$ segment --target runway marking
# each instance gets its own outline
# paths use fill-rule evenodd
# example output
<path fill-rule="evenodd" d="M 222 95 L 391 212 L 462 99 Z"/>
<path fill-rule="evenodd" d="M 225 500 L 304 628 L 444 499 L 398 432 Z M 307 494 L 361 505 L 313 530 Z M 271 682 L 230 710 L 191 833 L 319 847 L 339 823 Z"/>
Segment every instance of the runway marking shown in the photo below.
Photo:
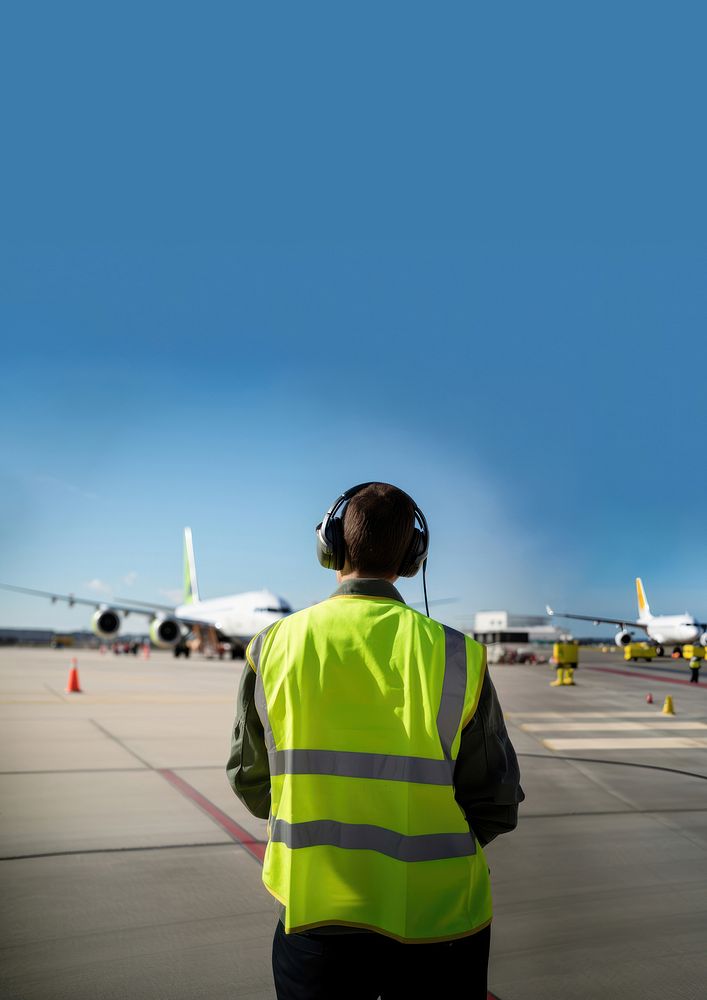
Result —
<path fill-rule="evenodd" d="M 507 713 L 508 718 L 538 718 L 557 719 L 573 718 L 584 719 L 600 719 L 615 718 L 619 719 L 632 718 L 655 718 L 660 716 L 660 710 L 643 711 L 604 711 L 572 711 L 562 712 L 558 711 L 546 712 L 515 712 Z"/>
<path fill-rule="evenodd" d="M 596 738 L 582 738 L 548 739 L 542 741 L 543 745 L 552 751 L 569 750 L 610 750 L 617 749 L 624 750 L 647 749 L 686 749 L 707 748 L 707 739 L 692 738 L 688 737 L 624 738 L 618 737 L 614 738 L 598 737 Z"/>
<path fill-rule="evenodd" d="M 243 847 L 262 864 L 264 858 L 266 843 L 255 838 L 196 789 L 170 769 L 156 769 L 156 771 L 178 791 L 193 802 L 215 821 L 232 839 Z"/>
<path fill-rule="evenodd" d="M 114 742 L 146 768 L 152 769 L 150 763 L 143 758 L 123 741 L 118 737 L 106 729 L 94 719 L 87 720 L 93 724 L 95 728 L 105 736 Z"/>
<path fill-rule="evenodd" d="M 606 672 L 623 676 L 637 678 L 659 682 L 682 685 L 687 685 L 692 683 L 689 679 L 661 677 L 654 674 L 639 673 L 633 670 L 621 670 L 614 668 L 598 666 L 588 666 L 581 669 L 585 670 Z"/>
<path fill-rule="evenodd" d="M 582 731 L 635 731 L 644 732 L 657 729 L 707 730 L 707 723 L 696 721 L 674 721 L 634 722 L 624 722 L 617 720 L 608 722 L 562 722 L 550 721 L 542 723 L 526 723 L 521 725 L 521 729 L 528 732 L 557 731 L 577 732 Z"/>
<path fill-rule="evenodd" d="M 71 701 L 71 696 L 61 696 L 57 695 L 58 701 L 45 698 L 0 698 L 0 704 L 72 704 L 81 706 L 99 704 L 196 704 L 233 704 L 233 697 L 215 697 L 142 695 L 107 696 L 87 695 L 82 692 L 79 700 Z"/>

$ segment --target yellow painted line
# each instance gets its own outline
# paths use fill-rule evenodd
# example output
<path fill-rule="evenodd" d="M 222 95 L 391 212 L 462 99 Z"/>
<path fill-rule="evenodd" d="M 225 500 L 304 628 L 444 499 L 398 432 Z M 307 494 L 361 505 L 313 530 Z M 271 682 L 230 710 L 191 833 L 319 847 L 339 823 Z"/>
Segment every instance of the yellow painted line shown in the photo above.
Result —
<path fill-rule="evenodd" d="M 542 723 L 526 723 L 521 725 L 521 729 L 528 732 L 564 731 L 570 732 L 591 731 L 638 731 L 643 732 L 656 729 L 691 730 L 707 729 L 707 723 L 696 721 L 661 720 L 646 722 L 623 722 L 618 720 L 607 722 L 594 721 L 590 722 L 560 722 L 550 721 Z"/>
<path fill-rule="evenodd" d="M 583 738 L 549 739 L 542 741 L 545 747 L 553 751 L 568 750 L 623 750 L 646 749 L 684 749 L 707 748 L 707 739 L 702 739 L 686 737 L 656 738 L 602 738 Z"/>
<path fill-rule="evenodd" d="M 60 696 L 53 699 L 6 699 L 0 698 L 0 706 L 21 705 L 25 706 L 32 705 L 46 705 L 50 704 L 56 706 L 60 706 L 64 704 L 64 701 Z"/>
<path fill-rule="evenodd" d="M 211 697 L 160 695 L 149 696 L 149 695 L 98 696 L 82 694 L 61 696 L 51 700 L 47 699 L 0 699 L 0 704 L 55 704 L 89 705 L 96 704 L 134 704 L 138 703 L 161 704 L 235 704 L 235 696 Z"/>

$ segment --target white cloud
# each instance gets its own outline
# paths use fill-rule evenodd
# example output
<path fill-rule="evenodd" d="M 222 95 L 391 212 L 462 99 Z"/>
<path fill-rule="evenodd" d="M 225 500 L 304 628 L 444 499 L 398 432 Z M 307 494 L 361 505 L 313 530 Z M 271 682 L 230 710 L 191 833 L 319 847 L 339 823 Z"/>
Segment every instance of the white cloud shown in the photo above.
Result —
<path fill-rule="evenodd" d="M 94 578 L 85 585 L 87 589 L 100 594 L 109 594 L 112 592 L 112 588 L 106 583 L 98 578 Z"/>
<path fill-rule="evenodd" d="M 134 571 L 130 571 L 121 578 L 123 584 L 129 587 L 133 585 L 136 581 L 138 577 L 138 572 Z"/>

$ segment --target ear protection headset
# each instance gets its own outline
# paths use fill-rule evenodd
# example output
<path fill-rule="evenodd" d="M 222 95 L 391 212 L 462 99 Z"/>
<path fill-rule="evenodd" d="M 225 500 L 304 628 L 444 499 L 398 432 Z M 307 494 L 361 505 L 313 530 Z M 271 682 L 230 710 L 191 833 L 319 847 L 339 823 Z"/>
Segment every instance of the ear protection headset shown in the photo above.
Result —
<path fill-rule="evenodd" d="M 352 497 L 372 483 L 366 482 L 349 489 L 340 495 L 316 527 L 316 536 L 317 556 L 321 565 L 328 569 L 339 570 L 343 569 L 346 556 L 343 522 L 344 509 L 340 515 L 336 513 L 346 505 Z M 413 577 L 423 565 L 423 575 L 429 548 L 429 529 L 424 515 L 412 498 L 405 494 L 413 505 L 415 517 L 421 527 L 414 527 L 410 543 L 395 574 L 402 577 Z"/>

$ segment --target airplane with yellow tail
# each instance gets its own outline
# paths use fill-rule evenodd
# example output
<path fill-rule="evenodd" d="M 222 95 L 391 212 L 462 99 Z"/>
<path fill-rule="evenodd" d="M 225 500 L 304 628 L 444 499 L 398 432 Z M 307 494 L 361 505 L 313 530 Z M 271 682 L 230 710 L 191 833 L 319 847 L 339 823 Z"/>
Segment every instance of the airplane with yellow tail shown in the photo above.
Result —
<path fill-rule="evenodd" d="M 701 622 L 688 613 L 673 615 L 652 615 L 641 578 L 636 578 L 638 616 L 635 621 L 598 616 L 554 611 L 550 606 L 546 606 L 547 615 L 580 620 L 591 621 L 596 625 L 604 623 L 618 626 L 614 642 L 619 646 L 625 646 L 633 640 L 629 629 L 642 629 L 655 644 L 661 656 L 672 643 L 674 652 L 679 652 L 682 645 L 699 641 L 703 646 L 707 646 L 707 623 Z"/>

